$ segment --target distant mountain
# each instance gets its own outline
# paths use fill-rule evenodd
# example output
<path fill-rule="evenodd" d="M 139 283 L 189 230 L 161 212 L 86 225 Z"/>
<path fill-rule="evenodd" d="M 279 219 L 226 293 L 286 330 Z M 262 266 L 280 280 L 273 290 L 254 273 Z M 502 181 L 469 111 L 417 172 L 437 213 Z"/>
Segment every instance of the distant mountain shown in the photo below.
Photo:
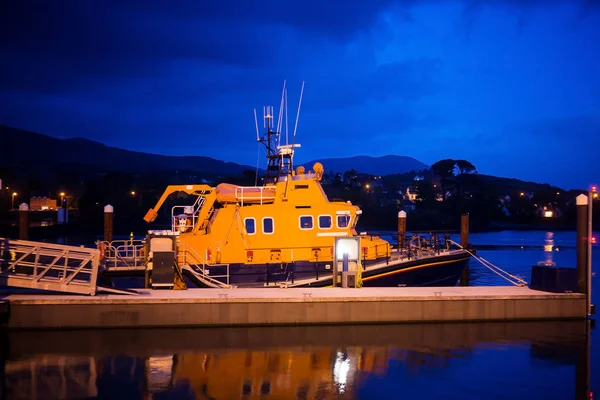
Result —
<path fill-rule="evenodd" d="M 376 175 L 384 175 L 404 173 L 412 171 L 428 170 L 429 166 L 411 157 L 395 155 L 387 155 L 378 157 L 364 156 L 358 156 L 343 158 L 328 158 L 312 161 L 302 164 L 307 170 L 313 168 L 314 163 L 318 161 L 322 164 L 327 172 L 342 172 L 353 169 L 359 172 Z"/>
<path fill-rule="evenodd" d="M 82 138 L 66 139 L 59 139 L 41 134 L 0 125 L 0 149 L 4 149 L 0 158 L 0 166 L 29 170 L 41 167 L 52 167 L 58 165 L 75 165 L 107 171 L 119 171 L 133 173 L 151 172 L 169 170 L 182 170 L 215 173 L 221 175 L 238 174 L 251 167 L 223 161 L 203 156 L 167 156 L 126 150 L 107 146 L 98 142 Z"/>

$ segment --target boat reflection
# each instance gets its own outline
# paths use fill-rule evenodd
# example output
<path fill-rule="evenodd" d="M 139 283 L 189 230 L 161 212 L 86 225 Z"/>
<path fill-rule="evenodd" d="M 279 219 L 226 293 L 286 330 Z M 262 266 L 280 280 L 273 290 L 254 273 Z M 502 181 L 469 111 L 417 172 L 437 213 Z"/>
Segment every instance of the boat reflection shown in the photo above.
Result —
<path fill-rule="evenodd" d="M 362 375 L 372 373 L 385 375 L 387 367 L 388 350 L 384 348 L 377 349 L 371 348 L 351 347 L 342 349 L 322 348 L 303 349 L 299 348 L 265 351 L 247 351 L 243 350 L 202 353 L 186 353 L 177 357 L 177 366 L 173 378 L 174 384 L 188 384 L 193 391 L 214 399 L 232 399 L 242 397 L 246 399 L 258 399 L 268 395 L 272 398 L 327 399 L 344 395 L 353 397 L 353 389 L 358 386 Z"/>
<path fill-rule="evenodd" d="M 104 398 L 150 399 L 155 398 L 200 399 L 331 399 L 358 398 L 358 390 L 364 390 L 375 381 L 390 374 L 398 374 L 398 364 L 407 373 L 426 377 L 430 373 L 451 367 L 454 361 L 469 359 L 477 352 L 528 349 L 531 359 L 575 367 L 576 398 L 586 398 L 589 381 L 580 377 L 589 377 L 589 326 L 587 321 L 553 322 L 358 326 L 291 327 L 241 329 L 237 328 L 67 331 L 9 331 L 3 333 L 2 342 L 9 343 L 7 355 L 3 356 L 4 379 L 0 398 L 13 399 Z"/>

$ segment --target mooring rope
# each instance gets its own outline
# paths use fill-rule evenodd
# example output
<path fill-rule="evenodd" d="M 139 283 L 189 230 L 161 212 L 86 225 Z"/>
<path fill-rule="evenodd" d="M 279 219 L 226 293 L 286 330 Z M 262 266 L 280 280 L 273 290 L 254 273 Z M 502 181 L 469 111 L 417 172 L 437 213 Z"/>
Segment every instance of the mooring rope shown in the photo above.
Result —
<path fill-rule="evenodd" d="M 487 268 L 498 275 L 516 286 L 526 286 L 527 282 L 521 278 L 511 274 L 481 257 L 477 256 L 473 253 L 459 244 L 451 240 L 450 241 L 454 244 L 465 251 Z M 501 274 L 507 275 L 505 276 Z"/>

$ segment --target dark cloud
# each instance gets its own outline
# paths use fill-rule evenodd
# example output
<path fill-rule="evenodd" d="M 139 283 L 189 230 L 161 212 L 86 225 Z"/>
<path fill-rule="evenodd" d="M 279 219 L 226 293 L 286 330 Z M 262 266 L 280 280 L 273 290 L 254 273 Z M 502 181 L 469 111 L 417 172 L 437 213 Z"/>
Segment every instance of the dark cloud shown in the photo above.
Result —
<path fill-rule="evenodd" d="M 274 1 L 180 1 L 172 4 L 162 1 L 57 1 L 9 1 L 0 14 L 1 62 L 7 66 L 0 78 L 0 88 L 51 91 L 69 88 L 76 89 L 96 79 L 111 80 L 124 77 L 155 77 L 164 73 L 164 62 L 174 60 L 196 60 L 211 64 L 247 67 L 269 67 L 281 51 L 281 28 L 296 29 L 338 40 L 346 40 L 356 32 L 371 26 L 379 11 L 385 6 L 387 2 L 378 2 L 376 6 L 366 1 L 331 1 L 313 0 L 298 2 Z"/>
<path fill-rule="evenodd" d="M 432 162 L 460 153 L 481 155 L 482 165 L 492 165 L 484 158 L 511 151 L 516 139 L 537 137 L 538 125 L 526 129 L 520 125 L 500 136 L 498 125 L 522 112 L 511 104 L 514 96 L 531 100 L 516 103 L 531 106 L 533 118 L 553 114 L 538 103 L 554 108 L 556 102 L 534 101 L 545 84 L 543 73 L 525 73 L 544 64 L 544 55 L 535 55 L 535 46 L 552 49 L 556 86 L 573 98 L 570 110 L 593 106 L 594 82 L 590 72 L 597 63 L 590 50 L 594 46 L 577 38 L 595 29 L 588 24 L 579 33 L 563 21 L 586 18 L 598 13 L 600 2 L 587 0 L 458 0 L 450 6 L 443 0 L 296 0 L 226 1 L 182 0 L 170 3 L 160 0 L 74 0 L 46 1 L 8 0 L 0 8 L 0 123 L 62 137 L 81 136 L 128 148 L 172 154 L 205 154 L 252 164 L 256 161 L 253 110 L 269 103 L 277 107 L 283 79 L 288 80 L 291 121 L 295 116 L 300 84 L 307 81 L 298 135 L 303 147 L 299 155 L 307 159 L 323 156 L 390 152 L 426 157 L 421 161 Z M 554 47 L 555 38 L 541 33 L 539 23 L 563 23 L 555 30 L 570 50 L 563 56 Z M 534 31 L 523 29 L 523 45 L 509 43 L 514 34 L 496 39 L 502 32 L 527 27 L 531 17 L 540 12 Z M 460 33 L 479 35 L 477 40 L 465 41 L 451 29 L 458 24 Z M 565 18 L 553 7 L 571 5 Z M 585 84 L 576 80 L 574 71 L 588 77 Z M 545 129 L 555 126 L 568 127 L 560 121 L 551 121 Z M 252 150 L 245 160 L 235 149 Z M 509 154 L 520 169 L 524 160 Z M 545 138 L 527 141 L 531 149 Z M 584 130 L 586 121 L 569 121 Z M 557 132 L 553 144 L 561 139 Z"/>
<path fill-rule="evenodd" d="M 165 73 L 166 62 L 174 60 L 194 60 L 223 65 L 237 65 L 245 67 L 264 66 L 268 61 L 260 54 L 258 46 L 262 34 L 270 34 L 265 28 L 257 27 L 250 28 L 236 24 L 225 26 L 217 21 L 195 21 L 191 19 L 176 20 L 172 17 L 149 14 L 139 11 L 121 11 L 109 8 L 106 4 L 94 7 L 92 2 L 61 2 L 62 7 L 57 7 L 51 2 L 43 2 L 31 13 L 29 7 L 14 7 L 2 16 L 0 22 L 0 35 L 5 38 L 2 43 L 2 61 L 6 68 L 1 76 L 0 85 L 5 88 L 46 91 L 78 89 L 92 81 L 96 84 L 127 77 L 148 78 L 160 76 Z M 11 4 L 25 4 L 18 1 Z"/>
<path fill-rule="evenodd" d="M 173 3 L 156 0 L 135 0 L 45 1 L 6 1 L 0 14 L 0 61 L 4 67 L 0 78 L 0 88 L 43 92 L 72 91 L 125 78 L 155 78 L 164 76 L 169 67 L 166 63 L 176 60 L 196 60 L 208 65 L 235 66 L 243 68 L 267 68 L 295 55 L 294 46 L 285 45 L 284 38 L 289 30 L 302 31 L 303 38 L 299 45 L 318 44 L 320 40 L 330 40 L 342 44 L 378 25 L 380 13 L 390 8 L 397 12 L 422 3 L 436 3 L 440 0 L 388 0 L 375 2 L 364 0 L 242 1 L 206 1 L 184 0 Z M 541 0 L 520 1 L 514 0 L 464 0 L 465 9 L 464 16 L 467 26 L 472 25 L 482 7 L 505 6 L 520 9 L 539 7 L 549 4 Z M 578 0 L 583 13 L 596 12 L 598 1 Z"/>
<path fill-rule="evenodd" d="M 345 60 L 341 62 L 336 62 L 332 67 L 320 70 L 320 76 L 315 77 L 314 81 L 322 83 L 316 89 L 319 94 L 317 101 L 312 103 L 314 107 L 327 108 L 345 108 L 349 106 L 361 105 L 371 101 L 376 103 L 394 100 L 413 101 L 434 93 L 438 88 L 435 76 L 443 64 L 439 59 L 418 58 L 413 60 L 393 62 L 377 66 L 367 63 L 362 68 L 348 67 L 350 65 L 360 65 L 358 60 Z"/>

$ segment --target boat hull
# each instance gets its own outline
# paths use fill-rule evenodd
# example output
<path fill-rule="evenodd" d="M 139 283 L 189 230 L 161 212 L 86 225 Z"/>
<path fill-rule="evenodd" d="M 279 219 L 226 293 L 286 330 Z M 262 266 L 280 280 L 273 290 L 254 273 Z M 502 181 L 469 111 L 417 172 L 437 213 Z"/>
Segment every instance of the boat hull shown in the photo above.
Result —
<path fill-rule="evenodd" d="M 407 259 L 392 261 L 385 259 L 363 263 L 362 285 L 366 287 L 396 287 L 401 286 L 414 287 L 425 286 L 429 287 L 444 286 L 455 286 L 469 262 L 470 254 L 464 251 L 453 251 L 453 252 L 413 259 Z M 333 283 L 331 268 L 331 262 L 296 262 L 292 264 L 249 265 L 237 264 L 227 266 L 221 265 L 213 265 L 209 267 L 209 276 L 226 284 L 242 287 L 264 288 L 285 286 L 290 287 L 331 287 Z M 111 286 L 104 282 L 105 286 L 126 287 L 144 287 L 143 270 L 133 271 L 106 271 L 102 274 L 100 279 L 111 280 Z M 207 287 L 205 283 L 187 269 L 183 269 L 183 274 L 188 287 Z"/>
<path fill-rule="evenodd" d="M 455 286 L 466 267 L 470 258 L 470 254 L 461 251 L 398 262 L 388 262 L 384 259 L 372 264 L 367 263 L 362 273 L 362 285 L 366 287 L 429 286 Z M 289 287 L 323 287 L 332 286 L 333 279 L 329 263 L 307 263 L 297 262 L 293 266 L 276 264 L 266 265 L 229 265 L 229 283 L 238 287 L 277 287 L 283 284 Z M 211 277 L 223 276 L 225 271 L 214 265 L 211 269 Z M 189 279 L 197 286 L 202 286 L 202 283 Z"/>

